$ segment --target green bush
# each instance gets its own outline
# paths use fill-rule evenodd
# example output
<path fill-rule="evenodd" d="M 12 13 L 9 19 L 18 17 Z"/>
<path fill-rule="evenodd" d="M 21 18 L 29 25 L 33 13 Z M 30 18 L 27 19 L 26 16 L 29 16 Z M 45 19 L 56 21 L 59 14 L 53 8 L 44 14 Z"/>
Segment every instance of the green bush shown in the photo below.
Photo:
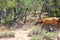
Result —
<path fill-rule="evenodd" d="M 6 19 L 8 23 L 9 22 L 12 21 L 14 18 L 14 13 L 10 13 Z"/>
<path fill-rule="evenodd" d="M 2 18 L 1 20 L 1 24 L 4 24 L 5 23 L 5 19 Z"/>

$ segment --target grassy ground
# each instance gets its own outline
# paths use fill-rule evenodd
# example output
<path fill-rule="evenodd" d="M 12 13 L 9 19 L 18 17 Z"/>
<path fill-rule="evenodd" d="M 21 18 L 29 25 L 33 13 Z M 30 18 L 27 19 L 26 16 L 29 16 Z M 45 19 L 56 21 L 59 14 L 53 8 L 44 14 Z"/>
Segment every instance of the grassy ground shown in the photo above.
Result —
<path fill-rule="evenodd" d="M 38 27 L 36 28 L 35 28 L 30 32 L 28 36 L 31 36 L 31 40 L 46 40 L 44 39 L 48 40 L 48 39 L 52 40 L 52 39 L 57 37 L 57 33 L 53 32 L 47 32 L 47 34 L 45 30 L 42 30 L 40 33 L 40 28 Z"/>
<path fill-rule="evenodd" d="M 0 38 L 6 38 L 15 37 L 15 36 L 14 32 L 8 31 L 2 31 L 4 32 L 0 32 Z"/>

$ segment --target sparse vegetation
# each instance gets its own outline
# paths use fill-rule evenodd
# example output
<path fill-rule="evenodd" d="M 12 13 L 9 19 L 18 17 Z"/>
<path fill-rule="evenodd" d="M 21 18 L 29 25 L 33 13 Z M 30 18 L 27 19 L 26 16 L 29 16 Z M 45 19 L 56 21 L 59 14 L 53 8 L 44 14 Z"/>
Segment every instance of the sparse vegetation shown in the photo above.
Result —
<path fill-rule="evenodd" d="M 10 32 L 9 30 L 12 30 L 13 29 L 14 31 L 17 31 L 15 29 L 24 28 L 26 30 L 25 28 L 27 28 L 28 29 L 29 28 L 30 29 L 31 26 L 30 25 L 33 25 L 35 27 L 34 23 L 40 18 L 40 19 L 43 19 L 43 17 L 45 18 L 45 17 L 59 17 L 60 16 L 60 0 L 57 1 L 57 0 L 0 0 L 0 31 L 4 31 L 4 32 L 0 32 L 0 38 L 5 38 L 5 37 L 14 37 L 15 36 L 14 32 Z M 37 28 L 34 28 L 29 34 L 28 36 L 31 36 L 32 37 L 31 40 L 41 40 L 45 38 L 50 38 L 51 39 L 55 37 L 55 35 L 58 35 L 55 32 L 48 32 L 47 34 L 45 30 L 42 30 L 41 32 L 40 28 L 37 27 Z M 7 29 L 9 32 L 5 32 Z M 46 16 L 43 16 L 43 15 L 46 15 Z M 54 21 L 53 23 L 55 23 Z M 3 28 L 2 26 L 4 26 Z M 43 13 L 46 13 L 46 14 Z M 1 25 L 3 25 L 1 26 Z M 31 17 L 31 18 L 30 18 Z M 60 20 L 60 19 L 59 20 Z M 50 23 L 49 24 L 50 24 Z M 27 26 L 28 25 L 28 26 Z M 26 27 L 25 27 L 26 26 Z M 49 29 L 49 28 L 48 28 Z M 19 33 L 19 32 L 18 33 Z"/>
<path fill-rule="evenodd" d="M 35 28 L 37 29 L 34 29 L 30 32 L 28 36 L 32 37 L 31 40 L 43 40 L 45 37 L 46 39 L 47 40 L 48 38 L 52 40 L 53 39 L 57 37 L 57 33 L 53 32 L 47 32 L 47 34 L 45 30 L 41 31 L 41 33 L 40 32 L 39 30 L 41 29 L 39 28 Z M 40 33 L 39 35 L 38 33 L 39 33 Z"/>
<path fill-rule="evenodd" d="M 8 31 L 4 32 L 6 31 L 2 32 L 0 32 L 0 38 L 6 38 L 15 37 L 15 36 L 14 32 Z"/>

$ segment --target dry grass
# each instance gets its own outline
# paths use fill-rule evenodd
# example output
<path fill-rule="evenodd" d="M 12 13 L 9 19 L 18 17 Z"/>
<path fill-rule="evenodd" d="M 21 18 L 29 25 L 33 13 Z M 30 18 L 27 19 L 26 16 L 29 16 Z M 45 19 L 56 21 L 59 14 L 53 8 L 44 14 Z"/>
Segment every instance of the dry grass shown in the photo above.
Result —
<path fill-rule="evenodd" d="M 47 34 L 45 30 L 42 30 L 42 32 L 40 32 L 40 28 L 38 27 L 36 28 L 35 28 L 30 32 L 28 36 L 31 36 L 32 37 L 31 40 L 44 40 L 46 37 L 46 40 L 49 39 L 53 40 L 51 39 L 57 37 L 57 33 L 53 32 L 47 32 Z"/>
<path fill-rule="evenodd" d="M 0 32 L 0 38 L 6 38 L 15 37 L 15 36 L 14 32 L 8 31 L 2 31 L 4 32 Z"/>

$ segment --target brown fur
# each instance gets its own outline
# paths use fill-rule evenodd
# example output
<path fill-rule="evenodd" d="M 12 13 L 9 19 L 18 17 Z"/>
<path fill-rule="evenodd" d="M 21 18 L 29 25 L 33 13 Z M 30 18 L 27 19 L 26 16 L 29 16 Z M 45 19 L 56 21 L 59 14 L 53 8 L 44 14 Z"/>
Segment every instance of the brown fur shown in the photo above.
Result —
<path fill-rule="evenodd" d="M 49 18 L 45 18 L 41 20 L 38 20 L 35 24 L 35 25 L 40 24 L 44 23 L 42 24 L 46 25 L 53 24 L 57 27 L 55 28 L 59 28 L 58 24 L 59 24 L 57 19 L 55 18 L 57 17 L 51 17 Z"/>

